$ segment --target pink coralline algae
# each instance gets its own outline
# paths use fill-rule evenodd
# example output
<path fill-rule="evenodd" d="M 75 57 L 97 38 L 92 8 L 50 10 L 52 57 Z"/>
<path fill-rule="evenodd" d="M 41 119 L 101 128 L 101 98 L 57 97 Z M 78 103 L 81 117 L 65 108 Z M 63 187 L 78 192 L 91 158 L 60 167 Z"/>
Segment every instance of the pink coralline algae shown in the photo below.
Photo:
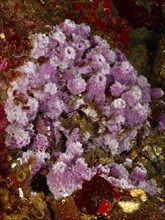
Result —
<path fill-rule="evenodd" d="M 27 164 L 29 159 L 33 157 L 33 165 L 31 166 L 31 176 L 35 175 L 41 168 L 47 170 L 47 182 L 49 189 L 54 195 L 55 200 L 74 193 L 76 189 L 81 189 L 84 181 L 90 181 L 94 175 L 99 174 L 115 186 L 123 188 L 140 187 L 149 193 L 151 188 L 157 193 L 157 188 L 153 186 L 151 181 L 146 179 L 147 171 L 140 164 L 132 168 L 132 172 L 127 171 L 127 166 L 123 164 L 111 164 L 104 166 L 101 165 L 89 167 L 84 158 L 90 148 L 101 148 L 106 152 L 114 156 L 128 151 L 133 147 L 132 143 L 136 141 L 136 137 L 139 130 L 145 126 L 149 126 L 148 119 L 152 111 L 150 104 L 152 98 L 160 98 L 163 94 L 162 90 L 152 90 L 150 85 L 144 76 L 139 76 L 137 72 L 122 53 L 117 49 L 112 49 L 106 41 L 97 36 L 90 35 L 90 27 L 83 24 L 78 25 L 69 20 L 65 20 L 62 24 L 52 27 L 51 33 L 43 34 L 39 33 L 31 36 L 31 40 L 33 45 L 29 60 L 17 69 L 23 75 L 12 82 L 7 92 L 8 96 L 5 106 L 8 122 L 6 144 L 10 149 L 18 149 L 21 153 L 19 154 L 21 162 Z"/>

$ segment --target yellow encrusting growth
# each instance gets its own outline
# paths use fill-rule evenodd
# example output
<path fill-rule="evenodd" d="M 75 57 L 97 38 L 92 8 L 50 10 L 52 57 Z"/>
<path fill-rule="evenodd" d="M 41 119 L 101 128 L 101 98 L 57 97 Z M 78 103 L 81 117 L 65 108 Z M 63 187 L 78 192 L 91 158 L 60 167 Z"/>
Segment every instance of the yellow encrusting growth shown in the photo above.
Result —
<path fill-rule="evenodd" d="M 122 201 L 118 202 L 118 205 L 122 208 L 123 212 L 127 213 L 131 213 L 139 209 L 140 205 L 140 203 L 139 202 L 131 201 Z"/>
<path fill-rule="evenodd" d="M 145 192 L 141 189 L 135 188 L 136 189 L 131 189 L 130 192 L 131 196 L 134 197 L 139 197 L 141 201 L 145 202 L 147 200 L 147 196 Z"/>
<path fill-rule="evenodd" d="M 0 37 L 1 39 L 5 39 L 5 34 L 4 33 L 0 33 Z"/>

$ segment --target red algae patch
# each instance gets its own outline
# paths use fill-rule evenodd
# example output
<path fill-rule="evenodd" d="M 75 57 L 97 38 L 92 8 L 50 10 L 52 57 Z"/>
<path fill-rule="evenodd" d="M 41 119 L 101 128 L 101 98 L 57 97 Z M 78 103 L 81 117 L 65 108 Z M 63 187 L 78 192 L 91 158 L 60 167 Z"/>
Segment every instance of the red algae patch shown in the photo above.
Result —
<path fill-rule="evenodd" d="M 80 211 L 89 214 L 96 214 L 99 207 L 101 212 L 104 210 L 103 209 L 106 211 L 106 207 L 108 207 L 108 201 L 109 201 L 113 199 L 117 196 L 117 193 L 115 191 L 113 186 L 106 180 L 102 177 L 97 175 L 93 177 L 91 181 L 87 181 L 83 183 L 82 188 L 82 190 L 77 191 L 74 197 L 75 202 Z M 105 200 L 107 200 L 107 203 L 105 203 Z"/>

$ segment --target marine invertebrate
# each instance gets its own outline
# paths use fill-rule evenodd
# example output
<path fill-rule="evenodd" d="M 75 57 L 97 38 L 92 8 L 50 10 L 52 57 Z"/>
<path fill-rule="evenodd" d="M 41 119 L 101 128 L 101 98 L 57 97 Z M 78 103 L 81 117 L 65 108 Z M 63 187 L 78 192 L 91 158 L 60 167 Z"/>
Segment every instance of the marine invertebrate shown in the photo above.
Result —
<path fill-rule="evenodd" d="M 9 192 L 4 188 L 0 188 L 0 202 L 2 205 L 6 205 L 9 201 Z"/>
<path fill-rule="evenodd" d="M 45 169 L 47 173 L 47 182 L 49 189 L 57 199 L 70 195 L 77 190 L 82 188 L 82 183 L 89 180 L 97 173 L 101 175 L 113 185 L 123 188 L 141 187 L 151 194 L 151 189 L 155 189 L 153 193 L 157 193 L 157 188 L 153 186 L 151 181 L 146 181 L 146 170 L 141 167 L 135 167 L 130 174 L 124 165 L 120 164 L 112 164 L 105 166 L 94 166 L 90 168 L 83 158 L 90 148 L 101 148 L 113 156 L 119 155 L 124 152 L 128 152 L 133 146 L 132 142 L 136 142 L 137 132 L 149 123 L 148 119 L 152 110 L 150 106 L 151 98 L 151 87 L 147 80 L 144 76 L 139 76 L 137 72 L 122 53 L 116 49 L 111 49 L 106 41 L 97 36 L 90 35 L 90 27 L 83 24 L 78 25 L 68 19 L 61 24 L 53 27 L 49 34 L 35 34 L 31 36 L 33 47 L 31 51 L 30 60 L 25 63 L 17 69 L 23 75 L 12 83 L 7 92 L 8 96 L 5 106 L 8 120 L 10 124 L 6 130 L 7 134 L 6 143 L 10 149 L 18 149 L 22 154 L 19 158 L 22 164 L 30 164 L 31 179 L 40 169 Z M 161 91 L 159 97 L 163 95 L 163 91 Z"/>
<path fill-rule="evenodd" d="M 159 117 L 159 125 L 160 129 L 165 130 L 165 114 L 161 114 Z"/>

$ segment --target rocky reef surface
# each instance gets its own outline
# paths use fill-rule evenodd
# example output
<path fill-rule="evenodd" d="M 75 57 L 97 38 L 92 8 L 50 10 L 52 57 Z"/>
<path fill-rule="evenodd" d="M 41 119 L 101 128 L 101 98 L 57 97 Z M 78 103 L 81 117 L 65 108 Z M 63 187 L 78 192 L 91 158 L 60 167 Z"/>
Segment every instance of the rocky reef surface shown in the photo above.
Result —
<path fill-rule="evenodd" d="M 164 49 L 163 20 L 163 2 L 157 2 L 157 7 L 153 9 L 153 1 L 148 1 L 146 10 L 151 7 L 146 21 L 136 15 L 139 20 L 138 27 L 136 22 L 132 17 L 122 14 L 117 2 L 109 1 L 29 1 L 25 2 L 19 1 L 8 1 L 1 3 L 0 44 L 1 51 L 0 58 L 0 69 L 1 73 L 0 88 L 1 93 L 0 118 L 0 212 L 0 218 L 7 220 L 50 219 L 54 220 L 117 219 L 159 219 L 164 219 L 164 181 L 165 173 L 164 166 L 165 114 L 163 60 Z M 137 13 L 140 7 L 144 7 L 143 2 L 130 1 L 129 7 L 137 6 Z M 155 13 L 154 21 L 150 22 L 149 15 Z M 162 17 L 156 18 L 158 10 Z M 158 27 L 155 31 L 155 21 Z M 76 23 L 79 18 L 80 24 Z"/>

